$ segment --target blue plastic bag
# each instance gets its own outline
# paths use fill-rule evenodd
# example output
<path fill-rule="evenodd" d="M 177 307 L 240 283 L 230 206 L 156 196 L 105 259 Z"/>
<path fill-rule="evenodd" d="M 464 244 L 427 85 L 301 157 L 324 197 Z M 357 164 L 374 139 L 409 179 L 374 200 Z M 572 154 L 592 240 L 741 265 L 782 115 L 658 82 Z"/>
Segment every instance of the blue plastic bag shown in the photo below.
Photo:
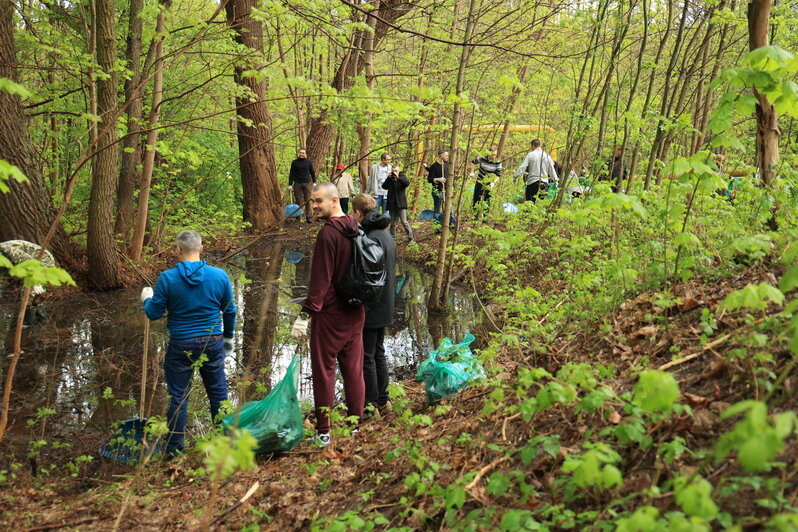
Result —
<path fill-rule="evenodd" d="M 286 374 L 264 399 L 250 402 L 241 407 L 238 413 L 229 414 L 221 422 L 228 432 L 236 428 L 249 431 L 258 443 L 255 453 L 282 452 L 291 450 L 302 440 L 304 433 L 302 412 L 297 396 L 299 369 L 299 358 L 294 356 L 287 370 Z"/>
<path fill-rule="evenodd" d="M 471 333 L 467 333 L 462 342 L 454 345 L 448 337 L 443 339 L 439 348 L 430 353 L 430 357 L 419 365 L 416 375 L 416 381 L 424 381 L 427 399 L 430 404 L 434 403 L 445 397 L 456 394 L 474 381 L 481 379 L 486 377 L 484 369 L 469 347 L 475 338 Z"/>

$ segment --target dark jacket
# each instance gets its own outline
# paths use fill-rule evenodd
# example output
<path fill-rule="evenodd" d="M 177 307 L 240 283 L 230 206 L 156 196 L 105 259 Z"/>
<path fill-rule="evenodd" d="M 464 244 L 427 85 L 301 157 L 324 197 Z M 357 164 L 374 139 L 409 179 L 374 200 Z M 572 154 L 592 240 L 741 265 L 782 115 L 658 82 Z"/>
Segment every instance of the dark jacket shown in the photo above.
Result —
<path fill-rule="evenodd" d="M 307 298 L 301 309 L 313 316 L 319 315 L 347 322 L 356 317 L 355 314 L 363 315 L 359 307 L 353 307 L 344 302 L 336 293 L 335 284 L 341 282 L 349 268 L 353 251 L 353 239 L 358 233 L 358 222 L 351 214 L 327 219 L 325 224 L 319 231 L 314 248 L 311 267 L 311 276 Z"/>
<path fill-rule="evenodd" d="M 442 166 L 440 162 L 435 162 L 427 168 L 428 174 L 427 178 L 428 182 L 432 184 L 433 188 L 441 190 L 445 187 L 443 184 L 438 182 L 434 182 L 434 178 L 442 177 L 448 180 L 450 173 L 450 167 L 449 162 L 445 162 Z"/>
<path fill-rule="evenodd" d="M 311 183 L 316 183 L 317 180 L 314 168 L 311 160 L 307 158 L 296 158 L 291 164 L 289 172 L 289 177 L 288 184 L 291 185 L 295 183 L 302 184 Z"/>
<path fill-rule="evenodd" d="M 366 315 L 365 328 L 379 328 L 391 326 L 394 322 L 395 291 L 396 283 L 396 246 L 393 238 L 387 229 L 390 224 L 391 218 L 389 214 L 385 213 L 381 215 L 376 208 L 368 213 L 360 224 L 369 237 L 379 242 L 385 252 L 386 281 L 380 301 L 374 305 L 366 308 Z"/>
<path fill-rule="evenodd" d="M 391 212 L 397 212 L 400 210 L 408 208 L 405 189 L 409 186 L 410 182 L 403 172 L 399 172 L 398 178 L 393 177 L 394 174 L 391 173 L 382 185 L 382 188 L 387 190 L 387 210 Z"/>

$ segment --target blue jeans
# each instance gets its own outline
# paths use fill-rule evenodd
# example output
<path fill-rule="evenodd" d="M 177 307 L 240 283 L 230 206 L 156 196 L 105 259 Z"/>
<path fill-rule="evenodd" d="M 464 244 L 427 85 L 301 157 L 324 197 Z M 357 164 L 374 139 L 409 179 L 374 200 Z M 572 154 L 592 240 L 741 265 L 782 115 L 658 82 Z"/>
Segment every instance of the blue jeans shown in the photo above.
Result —
<path fill-rule="evenodd" d="M 184 446 L 185 424 L 188 399 L 195 365 L 204 351 L 208 359 L 199 368 L 210 404 L 211 416 L 215 423 L 222 401 L 227 400 L 227 386 L 224 365 L 225 354 L 221 335 L 188 339 L 170 339 L 164 362 L 164 368 L 169 398 L 167 420 L 170 431 L 165 448 L 166 454 L 175 454 L 181 452 Z"/>
<path fill-rule="evenodd" d="M 386 196 L 382 195 L 377 195 L 376 197 L 375 195 L 376 206 L 379 210 L 379 213 L 384 213 L 386 209 L 387 205 Z"/>

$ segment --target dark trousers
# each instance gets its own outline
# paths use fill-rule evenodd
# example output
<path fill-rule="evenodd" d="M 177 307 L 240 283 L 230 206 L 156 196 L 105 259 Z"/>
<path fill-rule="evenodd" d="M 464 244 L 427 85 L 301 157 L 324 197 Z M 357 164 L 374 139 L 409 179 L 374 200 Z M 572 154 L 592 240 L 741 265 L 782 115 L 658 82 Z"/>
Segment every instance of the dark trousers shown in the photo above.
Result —
<path fill-rule="evenodd" d="M 340 200 L 340 205 L 342 210 L 346 215 L 348 212 L 349 198 L 347 197 L 345 198 L 339 198 Z"/>
<path fill-rule="evenodd" d="M 182 451 L 184 446 L 185 424 L 188 399 L 195 367 L 204 352 L 208 359 L 198 368 L 209 399 L 211 417 L 215 423 L 222 401 L 227 400 L 227 386 L 224 365 L 224 355 L 223 340 L 221 335 L 191 339 L 170 339 L 164 362 L 164 369 L 169 399 L 167 420 L 170 431 L 166 444 L 166 454 L 173 454 Z"/>
<path fill-rule="evenodd" d="M 440 214 L 443 200 L 443 190 L 433 186 L 432 190 L 433 206 L 433 210 L 435 214 Z"/>
<path fill-rule="evenodd" d="M 318 313 L 312 320 L 310 336 L 311 358 L 311 368 L 316 418 L 316 428 L 319 433 L 329 432 L 331 426 L 329 411 L 334 405 L 335 380 L 336 362 L 339 366 L 344 386 L 345 401 L 349 416 L 362 417 L 365 397 L 363 370 L 363 337 L 362 320 L 358 325 L 357 330 L 352 331 L 351 335 L 342 335 L 340 330 L 341 324 Z"/>
<path fill-rule="evenodd" d="M 531 184 L 526 186 L 525 191 L 525 201 L 529 201 L 536 202 L 536 199 L 545 199 L 547 191 L 548 184 L 543 182 L 539 180 Z"/>
<path fill-rule="evenodd" d="M 389 383 L 388 369 L 384 346 L 384 339 L 385 327 L 381 328 L 364 328 L 363 334 L 364 354 L 364 362 L 365 400 L 367 405 L 369 404 L 380 407 L 385 405 L 388 400 L 387 388 Z"/>
<path fill-rule="evenodd" d="M 295 198 L 295 202 L 304 210 L 305 214 L 306 220 L 311 221 L 311 206 L 310 202 L 313 184 L 311 181 L 307 183 L 293 183 L 293 190 Z"/>
<path fill-rule="evenodd" d="M 484 209 L 487 209 L 489 205 L 491 194 L 490 195 L 491 190 L 490 187 L 484 186 L 481 182 L 477 181 L 474 188 L 473 202 L 472 204 L 475 210 L 479 202 L 485 202 L 485 206 Z"/>

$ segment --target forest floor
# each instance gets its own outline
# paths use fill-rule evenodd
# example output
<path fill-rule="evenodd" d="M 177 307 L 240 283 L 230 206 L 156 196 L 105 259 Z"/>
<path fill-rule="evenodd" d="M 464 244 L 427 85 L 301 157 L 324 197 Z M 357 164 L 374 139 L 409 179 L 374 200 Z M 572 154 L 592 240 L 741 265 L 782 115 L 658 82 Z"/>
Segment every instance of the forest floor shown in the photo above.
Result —
<path fill-rule="evenodd" d="M 625 414 L 611 409 L 591 415 L 565 407 L 549 409 L 526 422 L 518 415 L 494 414 L 487 423 L 479 414 L 492 387 L 476 385 L 442 402 L 452 409 L 427 407 L 424 385 L 411 380 L 400 383 L 407 392 L 412 412 L 429 415 L 433 424 L 412 426 L 400 419 L 401 412 L 386 410 L 379 416 L 365 421 L 360 432 L 351 437 L 338 437 L 323 451 L 304 442 L 289 453 L 257 456 L 257 470 L 236 474 L 221 486 L 213 503 L 213 529 L 240 529 L 257 522 L 261 530 L 299 530 L 309 528 L 313 521 L 351 511 L 360 516 L 384 515 L 384 526 L 402 526 L 414 529 L 448 528 L 430 496 L 410 490 L 404 479 L 419 467 L 408 453 L 395 453 L 390 463 L 386 457 L 409 439 L 425 448 L 428 464 L 435 463 L 435 481 L 443 487 L 467 473 L 477 471 L 477 478 L 467 486 L 461 513 L 484 507 L 519 507 L 518 499 L 486 493 L 485 479 L 493 470 L 522 469 L 536 494 L 522 504 L 529 511 L 562 503 L 560 490 L 549 490 L 570 448 L 580 446 L 585 434 L 622 422 Z M 673 287 L 672 292 L 682 303 L 665 311 L 654 304 L 656 294 L 645 292 L 621 304 L 614 313 L 611 330 L 585 329 L 585 333 L 548 345 L 545 354 L 508 346 L 493 363 L 500 381 L 513 382 L 523 367 L 543 367 L 553 374 L 566 362 L 614 364 L 616 377 L 606 383 L 620 394 L 631 389 L 642 361 L 654 369 L 673 360 L 674 345 L 682 358 L 670 368 L 680 385 L 682 403 L 692 406 L 693 415 L 674 416 L 660 425 L 659 438 L 681 436 L 689 447 L 703 447 L 731 426 L 719 414 L 741 398 L 761 396 L 745 362 L 726 357 L 733 344 L 722 341 L 744 325 L 740 320 L 721 316 L 718 320 L 717 341 L 701 344 L 702 309 L 716 310 L 718 303 L 732 290 L 773 278 L 776 268 L 761 266 L 743 271 L 737 278 L 711 282 L 694 281 Z M 6 478 L 0 485 L 0 528 L 7 530 L 193 530 L 201 526 L 203 512 L 212 497 L 208 480 L 195 474 L 203 460 L 195 453 L 170 463 L 153 463 L 139 470 L 96 457 L 75 476 L 33 477 L 36 463 L 26 464 L 11 477 L 9 455 L 25 456 L 26 449 L 5 449 L 0 464 Z M 665 467 L 653 453 L 631 445 L 623 459 L 624 493 L 634 493 L 656 484 Z M 534 436 L 559 434 L 561 449 L 554 457 L 543 453 L 526 466 L 498 451 L 522 444 Z M 766 510 L 756 504 L 758 487 L 750 486 L 716 500 L 723 510 L 736 515 L 762 515 Z M 435 257 L 437 237 L 423 228 L 416 231 L 420 249 L 410 257 L 421 265 Z M 83 438 L 54 460 L 66 461 L 97 448 L 96 436 Z M 313 237 L 318 225 L 292 224 L 281 237 L 289 241 Z M 784 382 L 785 396 L 777 410 L 796 409 L 798 381 L 791 377 Z M 728 459 L 707 473 L 714 480 L 740 474 L 737 462 Z M 665 510 L 673 509 L 673 494 L 664 493 L 644 501 Z M 689 472 L 698 462 L 687 459 L 668 466 Z M 794 464 L 798 453 L 794 442 L 781 459 Z M 598 496 L 570 506 L 599 506 L 605 500 Z M 532 272 L 519 272 L 518 281 L 536 282 Z M 792 468 L 786 484 L 795 487 L 798 469 Z M 779 365 L 787 363 L 789 353 L 773 353 Z M 795 505 L 798 492 L 782 494 Z M 520 400 L 509 395 L 502 401 L 508 405 Z M 463 445 L 463 434 L 479 445 Z M 474 269 L 477 285 L 485 272 Z M 414 511 L 407 511 L 407 500 L 413 500 Z M 216 251 L 230 246 L 219 242 Z M 150 265 L 154 274 L 162 265 Z M 534 286 L 539 292 L 553 288 Z"/>

